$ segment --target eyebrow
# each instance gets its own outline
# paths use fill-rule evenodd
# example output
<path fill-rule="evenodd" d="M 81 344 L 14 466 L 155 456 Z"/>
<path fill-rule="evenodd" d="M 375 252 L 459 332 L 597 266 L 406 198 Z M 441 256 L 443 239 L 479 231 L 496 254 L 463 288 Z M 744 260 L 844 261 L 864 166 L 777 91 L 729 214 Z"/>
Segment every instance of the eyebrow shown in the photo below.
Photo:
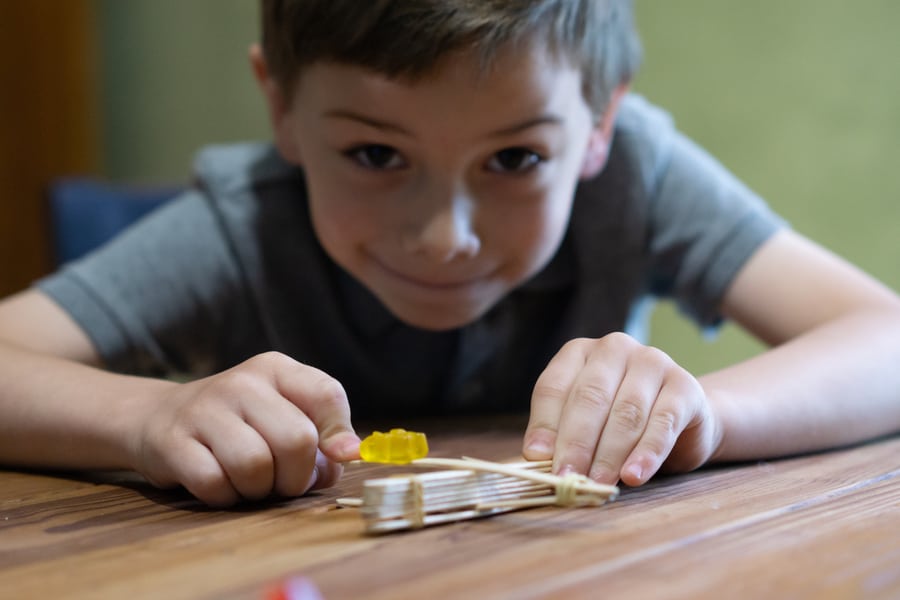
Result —
<path fill-rule="evenodd" d="M 522 132 L 531 128 L 543 125 L 561 125 L 563 120 L 561 117 L 550 114 L 547 114 L 506 127 L 494 131 L 489 134 L 492 137 L 498 137 L 510 135 Z"/>
<path fill-rule="evenodd" d="M 339 109 L 335 109 L 324 112 L 323 116 L 327 118 L 344 119 L 358 122 L 371 127 L 382 130 L 395 132 L 409 136 L 412 133 L 399 125 L 375 119 L 349 110 Z"/>
<path fill-rule="evenodd" d="M 399 133 L 410 137 L 412 133 L 400 125 L 380 120 L 349 110 L 341 109 L 335 109 L 324 112 L 323 116 L 327 118 L 344 119 L 358 122 L 377 129 Z M 495 130 L 489 133 L 488 137 L 499 137 L 511 135 L 542 125 L 559 125 L 564 121 L 561 117 L 551 114 L 546 114 L 528 120 Z"/>

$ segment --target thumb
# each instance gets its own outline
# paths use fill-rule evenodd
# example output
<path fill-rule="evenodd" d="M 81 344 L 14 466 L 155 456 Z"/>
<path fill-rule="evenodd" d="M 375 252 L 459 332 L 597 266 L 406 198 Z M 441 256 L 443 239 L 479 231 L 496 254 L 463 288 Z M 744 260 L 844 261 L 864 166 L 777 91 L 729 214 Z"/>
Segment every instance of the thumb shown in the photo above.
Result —
<path fill-rule="evenodd" d="M 320 435 L 319 447 L 324 455 L 336 462 L 344 462 L 360 459 L 360 439 L 355 432 L 351 431 L 341 431 L 335 434 L 327 436 Z"/>
<path fill-rule="evenodd" d="M 360 441 L 351 424 L 349 402 L 345 391 L 340 382 L 318 369 L 292 360 L 293 365 L 289 369 L 276 370 L 276 385 L 280 393 L 298 407 L 315 424 L 319 437 L 319 448 L 326 457 L 337 462 L 344 462 L 359 458 L 359 447 Z"/>

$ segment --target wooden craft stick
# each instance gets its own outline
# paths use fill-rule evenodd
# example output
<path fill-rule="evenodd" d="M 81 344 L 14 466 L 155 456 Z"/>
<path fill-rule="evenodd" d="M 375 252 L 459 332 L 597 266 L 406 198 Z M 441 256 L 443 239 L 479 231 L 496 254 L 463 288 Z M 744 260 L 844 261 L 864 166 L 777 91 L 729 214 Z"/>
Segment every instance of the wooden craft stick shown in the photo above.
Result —
<path fill-rule="evenodd" d="M 619 492 L 617 487 L 597 483 L 581 475 L 560 476 L 549 473 L 550 461 L 513 463 L 497 463 L 469 458 L 458 459 L 425 458 L 412 461 L 411 465 L 419 467 L 442 467 L 446 470 L 368 480 L 364 483 L 362 499 L 338 499 L 340 505 L 359 507 L 369 533 L 377 533 L 423 527 L 461 520 L 487 516 L 509 511 L 548 505 L 573 506 L 597 506 L 615 498 Z"/>

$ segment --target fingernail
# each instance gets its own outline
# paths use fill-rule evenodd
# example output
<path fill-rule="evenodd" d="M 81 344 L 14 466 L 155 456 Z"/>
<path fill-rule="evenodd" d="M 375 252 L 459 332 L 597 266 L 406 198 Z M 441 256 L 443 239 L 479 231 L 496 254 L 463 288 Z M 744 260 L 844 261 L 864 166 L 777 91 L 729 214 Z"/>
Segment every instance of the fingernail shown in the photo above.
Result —
<path fill-rule="evenodd" d="M 319 474 L 319 470 L 318 466 L 314 466 L 306 489 L 304 493 L 305 493 L 312 489 L 315 485 L 318 480 Z"/>
<path fill-rule="evenodd" d="M 632 464 L 625 468 L 625 474 L 634 479 L 639 481 L 643 481 L 643 470 L 639 464 Z"/>
<path fill-rule="evenodd" d="M 351 460 L 356 460 L 360 458 L 360 445 L 358 441 L 349 441 L 342 446 L 340 453 L 343 458 L 343 462 Z"/>
<path fill-rule="evenodd" d="M 329 440 L 330 448 L 329 456 L 338 461 L 343 462 L 358 459 L 360 442 L 359 438 L 352 434 L 342 436 L 336 440 Z"/>
<path fill-rule="evenodd" d="M 564 477 L 568 475 L 578 473 L 573 465 L 566 464 L 559 470 L 558 474 L 560 477 Z"/>
<path fill-rule="evenodd" d="M 599 483 L 610 484 L 615 484 L 619 477 L 613 472 L 600 467 L 593 467 L 590 471 L 588 475 L 590 479 Z"/>
<path fill-rule="evenodd" d="M 546 442 L 540 440 L 536 440 L 529 443 L 527 447 L 528 451 L 542 455 L 552 455 L 553 448 Z"/>

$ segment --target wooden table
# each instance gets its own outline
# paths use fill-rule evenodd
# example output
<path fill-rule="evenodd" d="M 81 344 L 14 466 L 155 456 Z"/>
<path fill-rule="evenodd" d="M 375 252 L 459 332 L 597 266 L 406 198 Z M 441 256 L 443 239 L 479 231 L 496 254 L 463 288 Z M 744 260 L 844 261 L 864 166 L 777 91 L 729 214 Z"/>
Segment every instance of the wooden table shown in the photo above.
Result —
<path fill-rule="evenodd" d="M 337 487 L 302 498 L 254 505 L 227 511 L 205 509 L 180 491 L 157 491 L 127 473 L 77 477 L 19 472 L 0 472 L 0 598 L 236 598 L 259 599 L 281 579 L 301 574 L 315 584 L 324 598 L 539 598 L 543 597 L 712 598 L 821 598 L 900 597 L 900 437 L 848 449 L 776 461 L 712 468 L 677 477 L 662 477 L 639 489 L 624 489 L 618 501 L 599 508 L 541 508 L 377 538 L 362 534 L 362 521 L 355 509 L 336 508 L 334 498 L 359 494 L 364 479 L 383 475 L 389 466 L 351 465 Z M 491 460 L 516 457 L 524 421 L 514 418 L 427 426 L 433 456 L 471 455 Z"/>

